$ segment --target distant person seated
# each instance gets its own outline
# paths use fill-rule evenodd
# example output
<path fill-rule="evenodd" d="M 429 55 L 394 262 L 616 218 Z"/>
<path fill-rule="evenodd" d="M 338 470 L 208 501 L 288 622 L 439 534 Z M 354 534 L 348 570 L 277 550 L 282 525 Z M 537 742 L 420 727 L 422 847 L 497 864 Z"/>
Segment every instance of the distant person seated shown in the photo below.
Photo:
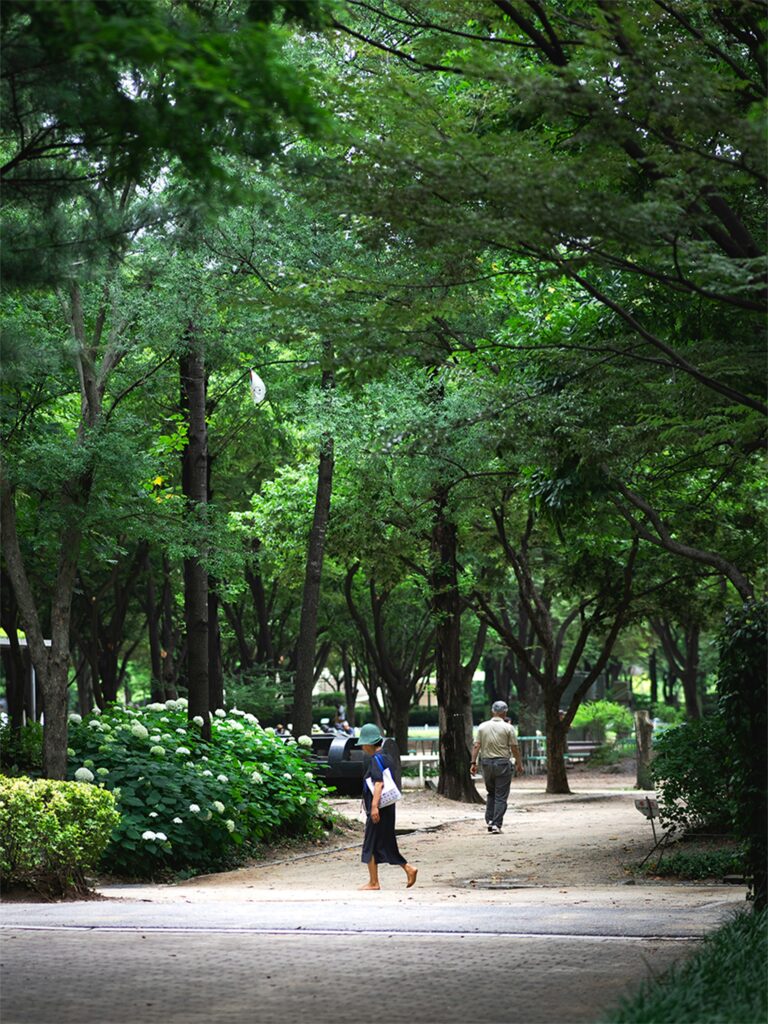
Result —
<path fill-rule="evenodd" d="M 280 736 L 287 736 L 288 734 L 284 724 L 278 723 L 275 729 L 275 735 Z"/>
<path fill-rule="evenodd" d="M 338 724 L 336 728 L 338 732 L 344 735 L 351 736 L 355 736 L 354 730 L 346 720 L 344 720 Z"/>

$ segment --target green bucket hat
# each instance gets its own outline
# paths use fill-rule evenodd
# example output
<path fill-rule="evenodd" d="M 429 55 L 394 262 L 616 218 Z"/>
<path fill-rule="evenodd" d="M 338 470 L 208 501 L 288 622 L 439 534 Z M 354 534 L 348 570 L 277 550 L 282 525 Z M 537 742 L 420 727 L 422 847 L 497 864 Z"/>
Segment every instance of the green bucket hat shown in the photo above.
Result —
<path fill-rule="evenodd" d="M 372 723 L 367 723 L 361 728 L 356 747 L 361 747 L 365 745 L 378 745 L 384 738 L 378 727 Z"/>

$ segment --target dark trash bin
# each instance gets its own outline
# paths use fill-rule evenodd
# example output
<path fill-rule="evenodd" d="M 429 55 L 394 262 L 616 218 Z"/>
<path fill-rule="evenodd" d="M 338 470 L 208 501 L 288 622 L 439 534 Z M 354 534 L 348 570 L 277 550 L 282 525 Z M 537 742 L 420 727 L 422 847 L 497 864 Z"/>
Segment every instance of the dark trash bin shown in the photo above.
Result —
<path fill-rule="evenodd" d="M 357 738 L 341 735 L 324 734 L 312 736 L 311 768 L 316 775 L 324 781 L 326 785 L 334 787 L 338 795 L 355 796 L 362 794 L 363 779 L 368 767 L 369 757 L 361 748 L 355 748 Z M 398 786 L 401 787 L 401 772 L 399 748 L 393 738 L 385 738 L 381 750 L 389 759 L 393 766 L 393 776 Z"/>

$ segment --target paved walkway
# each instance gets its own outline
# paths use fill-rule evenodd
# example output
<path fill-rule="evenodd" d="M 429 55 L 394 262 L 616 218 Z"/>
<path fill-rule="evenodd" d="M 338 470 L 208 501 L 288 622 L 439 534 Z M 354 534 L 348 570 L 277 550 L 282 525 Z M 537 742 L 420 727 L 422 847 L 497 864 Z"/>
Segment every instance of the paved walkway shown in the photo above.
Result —
<path fill-rule="evenodd" d="M 109 886 L 106 901 L 48 905 L 10 903 L 2 906 L 2 983 L 0 1017 L 4 1024 L 333 1024 L 338 1020 L 380 1018 L 388 1024 L 539 1024 L 591 1023 L 650 972 L 658 974 L 743 903 L 743 890 L 720 886 L 643 884 L 561 885 L 518 880 L 508 870 L 487 871 L 487 864 L 504 860 L 504 846 L 479 845 L 476 807 L 410 809 L 411 821 L 449 818 L 437 832 L 415 832 L 403 839 L 417 849 L 426 883 L 405 891 L 397 870 L 389 867 L 382 892 L 356 893 L 358 865 L 353 851 L 334 849 L 177 886 Z M 605 812 L 618 821 L 627 799 L 614 795 Z M 440 859 L 449 850 L 455 861 L 428 872 L 427 858 Z M 554 815 L 543 813 L 534 820 L 540 832 Z M 514 830 L 499 839 L 514 848 Z M 638 842 L 647 840 L 638 814 Z M 353 881 L 340 891 L 342 878 Z"/>

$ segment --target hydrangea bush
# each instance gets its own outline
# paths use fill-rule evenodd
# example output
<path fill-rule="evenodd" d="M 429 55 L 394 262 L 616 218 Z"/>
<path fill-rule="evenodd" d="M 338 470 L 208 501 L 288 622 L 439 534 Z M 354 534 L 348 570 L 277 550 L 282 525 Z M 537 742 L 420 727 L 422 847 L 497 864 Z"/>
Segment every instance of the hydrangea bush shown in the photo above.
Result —
<path fill-rule="evenodd" d="M 322 817 L 329 812 L 322 799 L 327 790 L 316 781 L 302 752 L 305 746 L 276 738 L 270 729 L 262 729 L 254 716 L 234 709 L 211 715 L 212 739 L 207 743 L 201 737 L 202 718 L 187 721 L 187 701 L 182 698 L 135 709 L 115 705 L 82 719 L 77 715 L 70 716 L 68 776 L 106 788 L 115 794 L 122 818 L 103 857 L 103 866 L 115 873 L 139 877 L 153 876 L 164 870 L 185 871 L 211 871 L 234 865 L 255 852 L 257 845 L 282 837 L 317 834 Z"/>

